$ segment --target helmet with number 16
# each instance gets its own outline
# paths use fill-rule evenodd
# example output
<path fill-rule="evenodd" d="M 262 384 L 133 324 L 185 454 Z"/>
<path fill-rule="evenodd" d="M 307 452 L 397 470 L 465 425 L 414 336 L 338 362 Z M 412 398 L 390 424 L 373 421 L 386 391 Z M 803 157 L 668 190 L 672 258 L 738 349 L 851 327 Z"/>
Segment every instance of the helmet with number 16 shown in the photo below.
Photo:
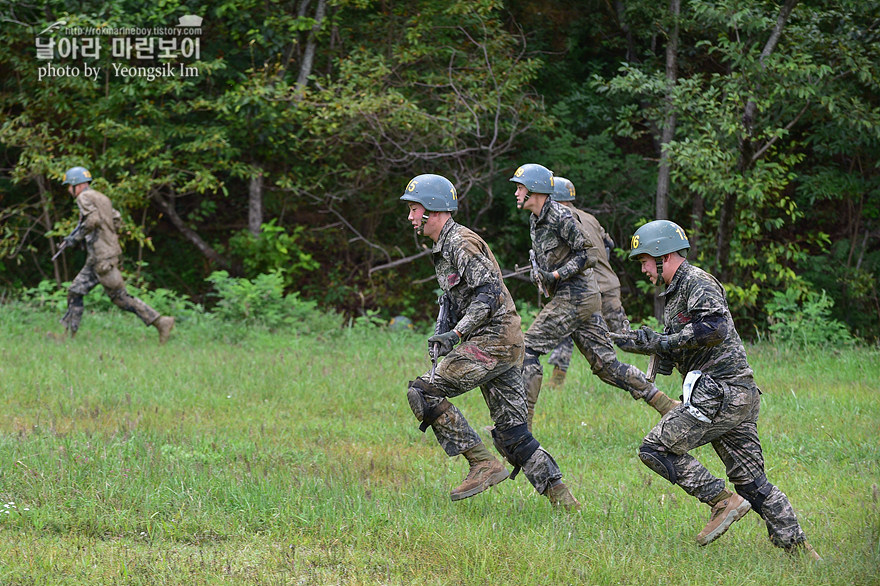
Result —
<path fill-rule="evenodd" d="M 680 226 L 670 220 L 655 220 L 644 225 L 637 230 L 632 237 L 629 258 L 635 259 L 642 254 L 648 254 L 656 259 L 673 252 L 680 252 L 682 256 L 686 256 L 690 246 L 684 231 Z"/>

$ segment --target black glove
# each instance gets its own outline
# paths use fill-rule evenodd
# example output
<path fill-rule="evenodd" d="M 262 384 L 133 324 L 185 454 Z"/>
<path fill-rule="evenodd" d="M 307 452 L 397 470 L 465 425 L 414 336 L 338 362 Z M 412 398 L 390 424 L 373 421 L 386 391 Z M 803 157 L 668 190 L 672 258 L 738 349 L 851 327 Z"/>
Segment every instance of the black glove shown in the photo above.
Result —
<path fill-rule="evenodd" d="M 451 352 L 453 348 L 461 339 L 455 330 L 449 330 L 451 331 L 441 334 L 435 334 L 428 339 L 429 344 L 429 348 L 433 348 L 434 343 L 439 344 L 438 356 L 445 356 Z"/>
<path fill-rule="evenodd" d="M 543 269 L 539 269 L 540 276 L 543 282 L 548 285 L 556 282 L 557 278 L 552 271 L 547 271 Z"/>
<path fill-rule="evenodd" d="M 644 354 L 648 355 L 652 354 L 665 353 L 669 348 L 668 337 L 664 334 L 660 334 L 651 329 L 646 326 L 642 326 L 639 330 L 631 330 L 623 334 L 612 334 L 611 336 L 617 346 L 625 351 L 640 354 Z"/>

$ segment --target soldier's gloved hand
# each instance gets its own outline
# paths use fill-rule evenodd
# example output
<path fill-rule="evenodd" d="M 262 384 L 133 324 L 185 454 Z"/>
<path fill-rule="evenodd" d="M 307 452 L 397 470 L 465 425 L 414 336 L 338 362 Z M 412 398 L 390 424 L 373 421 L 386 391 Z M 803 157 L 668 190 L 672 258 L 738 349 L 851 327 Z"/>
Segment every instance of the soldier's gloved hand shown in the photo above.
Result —
<path fill-rule="evenodd" d="M 672 374 L 675 364 L 673 360 L 667 357 L 661 357 L 657 369 L 657 373 L 661 375 L 668 376 Z"/>
<path fill-rule="evenodd" d="M 450 353 L 455 345 L 460 341 L 460 337 L 455 330 L 449 330 L 451 331 L 441 334 L 435 334 L 428 339 L 429 344 L 431 347 L 435 343 L 439 343 L 439 349 L 438 356 L 445 356 Z"/>
<path fill-rule="evenodd" d="M 76 241 L 72 235 L 67 235 L 63 240 L 64 243 L 67 248 L 74 246 L 76 243 Z"/>
<path fill-rule="evenodd" d="M 530 280 L 533 285 L 537 284 L 540 277 L 539 272 L 533 269 L 529 271 L 529 274 Z"/>
<path fill-rule="evenodd" d="M 547 271 L 543 269 L 538 269 L 542 280 L 546 284 L 551 284 L 556 282 L 557 278 L 552 271 Z"/>
<path fill-rule="evenodd" d="M 646 354 L 657 354 L 666 353 L 669 348 L 668 336 L 657 332 L 646 326 L 641 326 L 636 333 L 636 344 L 642 349 L 641 353 Z"/>
<path fill-rule="evenodd" d="M 652 330 L 646 326 L 642 326 L 639 330 L 625 332 L 621 334 L 609 334 L 616 345 L 625 351 L 640 354 L 644 354 L 648 355 L 666 351 L 668 348 L 668 339 L 666 335 L 662 335 Z"/>

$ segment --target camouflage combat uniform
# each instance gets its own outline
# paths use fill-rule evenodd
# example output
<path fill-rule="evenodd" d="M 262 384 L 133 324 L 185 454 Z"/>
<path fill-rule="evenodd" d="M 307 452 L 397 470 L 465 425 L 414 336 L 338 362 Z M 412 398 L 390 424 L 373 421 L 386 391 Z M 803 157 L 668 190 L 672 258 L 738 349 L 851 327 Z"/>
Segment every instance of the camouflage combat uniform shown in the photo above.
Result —
<path fill-rule="evenodd" d="M 66 327 L 74 333 L 78 330 L 83 312 L 83 297 L 97 285 L 101 284 L 114 304 L 124 310 L 134 313 L 147 325 L 153 324 L 160 316 L 158 312 L 139 299 L 128 294 L 119 268 L 122 250 L 118 241 L 117 233 L 120 223 L 120 215 L 113 207 L 108 197 L 96 190 L 89 188 L 81 192 L 76 198 L 76 203 L 80 211 L 80 222 L 76 230 L 66 238 L 71 244 L 84 242 L 88 251 L 85 265 L 73 280 L 68 293 L 68 309 L 62 320 Z"/>
<path fill-rule="evenodd" d="M 580 227 L 590 241 L 596 245 L 605 244 L 606 250 L 604 254 L 599 250 L 598 259 L 593 271 L 601 297 L 601 312 L 610 331 L 618 333 L 628 329 L 629 323 L 620 298 L 620 281 L 611 266 L 607 249 L 613 246 L 613 242 L 599 222 L 593 215 L 572 206 L 566 206 L 573 214 Z M 553 351 L 549 358 L 548 363 L 557 366 L 563 371 L 567 371 L 571 360 L 574 345 L 570 336 L 566 336 Z"/>
<path fill-rule="evenodd" d="M 426 405 L 411 404 L 417 419 L 423 421 L 426 413 L 442 411 L 431 426 L 438 441 L 449 457 L 459 455 L 482 443 L 478 434 L 468 423 L 460 410 L 447 401 L 479 386 L 497 431 L 502 434 L 516 430 L 516 435 L 532 445 L 533 451 L 521 468 L 538 492 L 544 494 L 548 487 L 561 480 L 562 475 L 555 461 L 525 429 L 526 413 L 525 393 L 520 369 L 523 355 L 523 340 L 520 319 L 511 296 L 503 281 L 500 268 L 487 244 L 471 230 L 449 219 L 444 226 L 433 248 L 434 264 L 439 285 L 451 301 L 454 328 L 461 336 L 462 341 L 438 364 L 434 384 L 430 383 L 429 372 L 410 384 L 419 386 Z"/>
<path fill-rule="evenodd" d="M 649 396 L 655 388 L 636 367 L 620 362 L 608 337 L 608 328 L 601 312 L 601 299 L 593 268 L 599 255 L 592 242 L 578 226 L 570 210 L 564 206 L 548 198 L 539 215 L 530 214 L 530 234 L 537 261 L 541 269 L 558 272 L 561 279 L 548 285 L 552 298 L 541 311 L 525 335 L 525 352 L 523 371 L 530 411 L 530 419 L 540 391 L 543 374 L 540 356 L 551 352 L 564 337 L 571 335 L 575 344 L 590 364 L 593 373 L 606 383 L 628 391 L 636 400 Z"/>
<path fill-rule="evenodd" d="M 709 442 L 726 466 L 726 474 L 735 486 L 738 493 L 751 502 L 752 508 L 765 520 L 770 538 L 774 545 L 788 549 L 804 542 L 806 538 L 787 496 L 767 481 L 757 427 L 760 397 L 745 351 L 730 314 L 722 285 L 710 274 L 684 261 L 676 272 L 666 291 L 665 324 L 670 349 L 665 357 L 673 361 L 682 374 L 697 370 L 703 371 L 693 390 L 689 405 L 680 405 L 668 413 L 646 436 L 640 449 L 640 456 L 645 463 L 654 468 L 642 454 L 651 450 L 664 456 L 667 464 L 659 473 L 702 502 L 709 503 L 724 490 L 724 481 L 715 477 L 688 452 Z"/>

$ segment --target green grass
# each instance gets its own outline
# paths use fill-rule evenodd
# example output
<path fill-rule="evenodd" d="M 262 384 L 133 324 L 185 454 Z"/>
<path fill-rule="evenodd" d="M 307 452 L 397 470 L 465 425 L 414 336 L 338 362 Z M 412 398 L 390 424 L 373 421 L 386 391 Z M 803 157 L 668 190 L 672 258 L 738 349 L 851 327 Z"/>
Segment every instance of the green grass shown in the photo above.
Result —
<path fill-rule="evenodd" d="M 238 328 L 205 320 L 180 323 L 168 345 L 157 347 L 155 330 L 120 312 L 87 314 L 75 342 L 61 338 L 57 315 L 8 305 L 0 308 L 0 507 L 0 556 L 0 584 L 774 584 L 880 584 L 880 406 L 880 352 L 876 349 L 798 353 L 764 345 L 748 348 L 763 396 L 760 428 L 769 478 L 789 496 L 811 541 L 826 561 L 820 565 L 790 558 L 770 545 L 761 518 L 751 513 L 714 544 L 700 549 L 693 539 L 708 517 L 708 509 L 649 471 L 636 459 L 637 444 L 658 418 L 650 408 L 592 377 L 584 360 L 576 355 L 565 388 L 543 392 L 535 422 L 535 436 L 553 453 L 584 509 L 576 515 L 553 510 L 521 476 L 469 500 L 452 503 L 447 493 L 466 474 L 463 460 L 446 458 L 431 434 L 420 434 L 405 397 L 407 381 L 428 369 L 424 337 L 410 333 L 344 331 L 332 336 L 299 337 Z M 478 391 L 455 400 L 478 430 L 491 422 Z M 709 447 L 694 452 L 716 475 L 724 468 Z M 678 396 L 674 377 L 660 377 L 663 390 Z M 645 357 L 627 355 L 643 369 Z"/>

